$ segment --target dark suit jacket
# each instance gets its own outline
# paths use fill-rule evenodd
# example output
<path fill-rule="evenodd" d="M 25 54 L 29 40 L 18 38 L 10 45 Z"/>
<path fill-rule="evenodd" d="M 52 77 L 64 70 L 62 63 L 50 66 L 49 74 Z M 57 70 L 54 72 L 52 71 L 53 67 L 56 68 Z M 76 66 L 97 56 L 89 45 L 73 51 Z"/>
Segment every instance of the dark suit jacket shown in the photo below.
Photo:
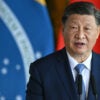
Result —
<path fill-rule="evenodd" d="M 75 86 L 74 81 L 70 67 L 66 52 L 66 50 L 64 49 L 61 50 L 52 54 L 36 61 L 37 62 L 32 63 L 30 67 L 30 78 L 29 82 L 27 86 L 26 96 L 26 100 L 79 100 L 78 98 L 78 94 Z M 97 90 L 98 94 L 98 100 L 100 100 L 100 55 L 93 53 L 91 68 L 92 66 L 92 72 L 91 72 L 94 76 L 96 83 Z M 89 88 L 88 99 L 86 100 L 95 100 L 91 86 L 90 84 Z"/>

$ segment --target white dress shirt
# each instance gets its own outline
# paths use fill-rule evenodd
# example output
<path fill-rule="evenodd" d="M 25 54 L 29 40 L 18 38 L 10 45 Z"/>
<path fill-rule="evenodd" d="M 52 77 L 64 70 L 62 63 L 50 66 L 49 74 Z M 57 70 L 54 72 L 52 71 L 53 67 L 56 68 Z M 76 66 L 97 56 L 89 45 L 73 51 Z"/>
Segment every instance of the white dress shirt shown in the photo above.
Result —
<path fill-rule="evenodd" d="M 90 78 L 91 66 L 92 52 L 89 57 L 83 62 L 81 63 L 83 64 L 87 67 L 83 69 L 85 70 L 82 71 L 82 75 L 85 87 L 86 95 L 87 97 L 88 93 L 89 83 Z M 75 69 L 76 65 L 79 64 L 72 56 L 69 56 L 71 55 L 67 52 L 68 57 L 70 66 L 72 71 L 72 74 L 75 82 L 76 78 L 77 73 Z"/>

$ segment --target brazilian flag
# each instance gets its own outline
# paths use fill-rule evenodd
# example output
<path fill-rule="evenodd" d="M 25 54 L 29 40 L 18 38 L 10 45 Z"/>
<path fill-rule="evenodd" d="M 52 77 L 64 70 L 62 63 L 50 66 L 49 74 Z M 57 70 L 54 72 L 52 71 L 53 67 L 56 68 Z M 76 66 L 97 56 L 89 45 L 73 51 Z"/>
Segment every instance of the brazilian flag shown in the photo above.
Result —
<path fill-rule="evenodd" d="M 26 86 L 27 83 L 29 78 L 29 69 L 30 63 L 41 57 L 45 56 L 54 51 L 54 42 L 52 26 L 50 20 L 49 15 L 47 10 L 45 1 L 43 0 L 0 0 L 0 100 L 25 100 L 25 96 Z"/>

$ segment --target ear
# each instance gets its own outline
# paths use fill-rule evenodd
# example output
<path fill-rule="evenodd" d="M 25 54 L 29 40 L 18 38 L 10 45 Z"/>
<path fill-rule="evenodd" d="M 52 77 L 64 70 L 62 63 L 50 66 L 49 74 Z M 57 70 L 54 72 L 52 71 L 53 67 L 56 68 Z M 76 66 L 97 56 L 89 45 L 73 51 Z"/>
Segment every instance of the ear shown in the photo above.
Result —
<path fill-rule="evenodd" d="M 97 31 L 98 35 L 97 33 L 97 39 L 99 37 L 100 33 L 100 26 L 99 24 Z"/>
<path fill-rule="evenodd" d="M 98 30 L 100 33 L 100 25 L 98 25 Z"/>

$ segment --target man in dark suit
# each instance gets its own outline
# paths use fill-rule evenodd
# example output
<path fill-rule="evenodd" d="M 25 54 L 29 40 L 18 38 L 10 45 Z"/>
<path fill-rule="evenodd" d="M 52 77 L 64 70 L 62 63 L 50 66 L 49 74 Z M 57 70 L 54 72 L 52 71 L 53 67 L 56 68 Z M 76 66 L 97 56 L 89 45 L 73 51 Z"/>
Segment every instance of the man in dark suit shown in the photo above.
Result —
<path fill-rule="evenodd" d="M 76 2 L 78 3 L 73 3 L 67 6 L 65 10 L 64 15 L 62 19 L 63 25 L 63 33 L 65 44 L 65 48 L 38 60 L 31 64 L 30 69 L 30 78 L 27 87 L 26 96 L 26 100 L 100 100 L 100 75 L 99 77 L 100 71 L 100 55 L 93 52 L 92 50 L 95 44 L 100 32 L 100 26 L 99 28 L 100 22 L 100 12 L 96 9 L 92 3 L 84 2 Z M 81 72 L 78 72 L 76 67 L 78 66 L 80 65 L 84 66 Z M 81 68 L 80 66 L 79 69 Z"/>

